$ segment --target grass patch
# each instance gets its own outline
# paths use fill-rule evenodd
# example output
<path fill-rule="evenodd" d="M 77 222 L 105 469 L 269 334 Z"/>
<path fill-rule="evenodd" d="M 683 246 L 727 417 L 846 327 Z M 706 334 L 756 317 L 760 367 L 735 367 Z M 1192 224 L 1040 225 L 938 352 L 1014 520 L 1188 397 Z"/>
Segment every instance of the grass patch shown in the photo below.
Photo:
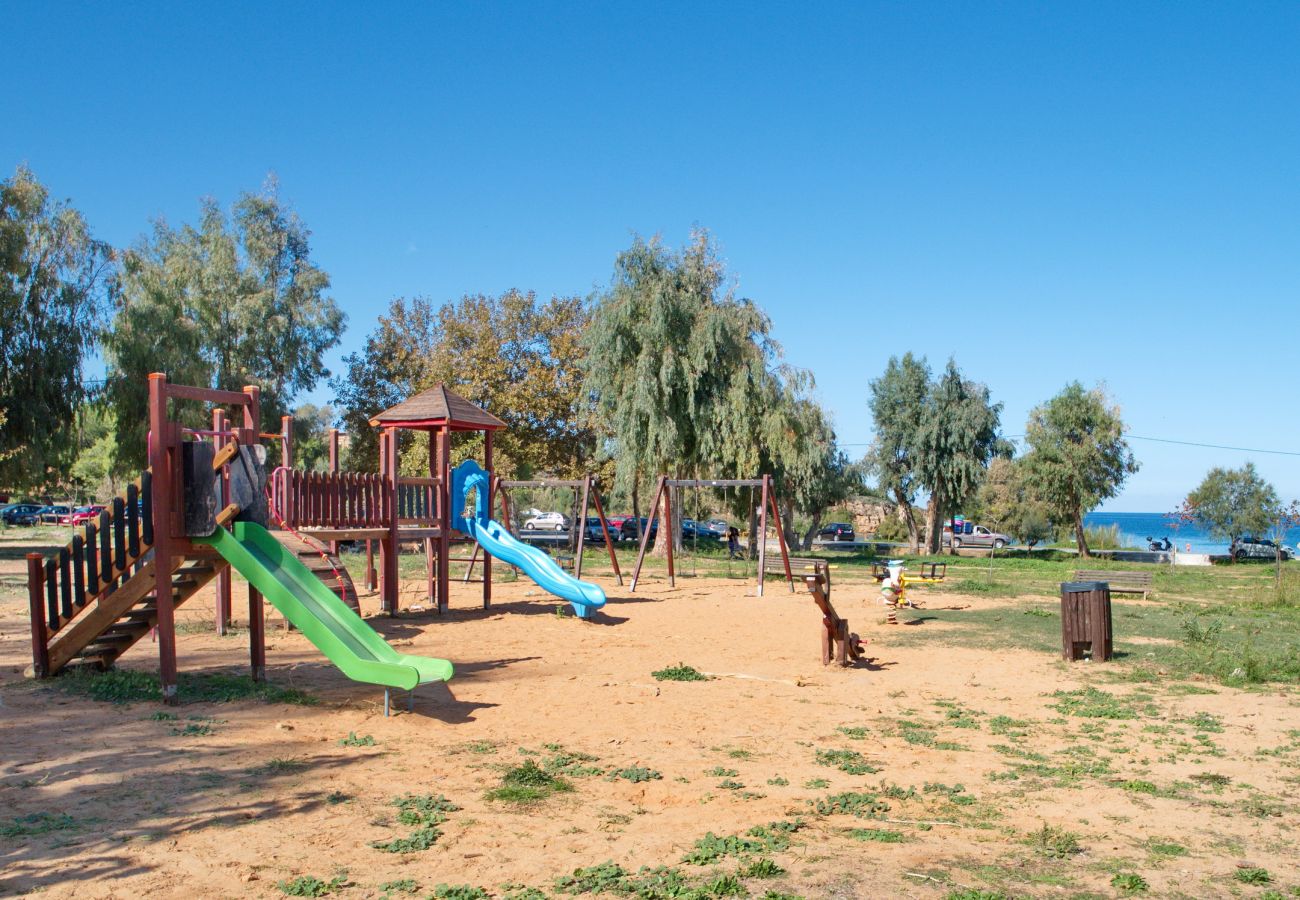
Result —
<path fill-rule="evenodd" d="M 58 831 L 73 830 L 79 827 L 77 822 L 67 814 L 54 814 L 46 812 L 39 812 L 11 819 L 8 823 L 0 826 L 0 838 L 19 838 L 36 836 Z"/>
<path fill-rule="evenodd" d="M 450 885 L 443 883 L 435 887 L 432 897 L 441 900 L 486 900 L 490 896 L 488 892 L 482 888 L 469 885 Z"/>
<path fill-rule="evenodd" d="M 622 779 L 638 783 L 662 779 L 662 774 L 655 770 L 640 766 L 632 766 L 613 771 L 608 780 Z"/>
<path fill-rule="evenodd" d="M 1055 709 L 1067 715 L 1086 718 L 1099 718 L 1119 720 L 1137 718 L 1137 714 L 1126 701 L 1116 696 L 1090 686 L 1079 690 L 1071 691 L 1058 690 L 1051 695 L 1059 700 L 1057 704 L 1051 704 L 1051 708 Z"/>
<path fill-rule="evenodd" d="M 688 682 L 712 680 L 710 676 L 706 675 L 693 667 L 680 662 L 677 666 L 671 666 L 651 673 L 653 678 L 660 681 L 669 681 Z"/>
<path fill-rule="evenodd" d="M 416 795 L 408 794 L 392 800 L 392 805 L 399 809 L 397 820 L 399 824 L 414 827 L 413 831 L 405 837 L 371 843 L 371 847 L 385 852 L 403 854 L 425 851 L 434 845 L 443 833 L 437 826 L 445 822 L 449 813 L 459 811 L 459 807 L 441 795 Z"/>
<path fill-rule="evenodd" d="M 847 831 L 848 836 L 855 840 L 866 842 L 895 843 L 901 843 L 906 841 L 906 836 L 901 832 L 886 829 L 866 828 L 858 828 Z"/>
<path fill-rule="evenodd" d="M 256 682 L 250 676 L 219 673 L 180 673 L 178 680 L 178 695 L 184 703 L 210 702 L 221 703 L 249 700 L 288 705 L 315 705 L 318 699 L 297 689 L 280 687 L 266 682 Z M 103 673 L 79 667 L 59 675 L 53 683 L 60 690 L 97 701 L 119 704 L 151 701 L 156 703 L 162 699 L 160 681 L 156 674 L 130 669 L 111 669 Z"/>
<path fill-rule="evenodd" d="M 1026 842 L 1038 855 L 1053 859 L 1067 859 L 1083 851 L 1078 835 L 1062 828 L 1044 823 L 1040 829 L 1030 835 Z"/>
<path fill-rule="evenodd" d="M 840 815 L 850 815 L 860 818 L 878 818 L 890 810 L 890 805 L 875 794 L 849 791 L 835 794 L 809 802 L 819 816 Z"/>
<path fill-rule="evenodd" d="M 868 763 L 860 752 L 847 749 L 816 749 L 815 754 L 815 760 L 819 765 L 834 767 L 848 774 L 854 775 L 875 774 L 881 770 Z"/>
<path fill-rule="evenodd" d="M 347 885 L 347 877 L 342 875 L 337 876 L 328 882 L 311 875 L 302 875 L 293 879 L 277 882 L 277 887 L 284 895 L 299 897 L 321 897 L 332 893 Z"/>
<path fill-rule="evenodd" d="M 1149 884 L 1140 874 L 1128 872 L 1130 873 L 1116 873 L 1112 878 L 1110 884 L 1123 895 L 1129 895 L 1137 893 L 1143 893 L 1149 890 Z"/>
<path fill-rule="evenodd" d="M 349 733 L 347 737 L 339 740 L 340 746 L 353 747 L 374 747 L 376 743 L 372 735 L 368 735 L 358 736 L 354 731 Z"/>
<path fill-rule="evenodd" d="M 487 800 L 517 804 L 529 804 L 541 801 L 557 793 L 574 791 L 572 783 L 560 776 L 539 767 L 534 760 L 528 759 L 521 765 L 510 769 L 504 774 L 501 786 L 488 792 L 485 796 Z"/>

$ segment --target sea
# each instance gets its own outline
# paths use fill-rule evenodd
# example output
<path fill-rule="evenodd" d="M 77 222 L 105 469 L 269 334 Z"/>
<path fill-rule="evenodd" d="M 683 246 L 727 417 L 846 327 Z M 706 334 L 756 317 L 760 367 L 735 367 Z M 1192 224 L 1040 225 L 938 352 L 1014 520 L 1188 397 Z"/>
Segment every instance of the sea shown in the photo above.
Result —
<path fill-rule="evenodd" d="M 1086 527 L 1103 527 L 1118 526 L 1123 546 L 1132 548 L 1147 549 L 1148 537 L 1158 540 L 1168 537 L 1174 542 L 1179 550 L 1184 552 L 1222 554 L 1228 551 L 1228 542 L 1213 538 L 1197 526 L 1164 513 L 1120 513 L 1092 512 L 1085 516 L 1084 523 Z M 1288 529 L 1281 540 L 1284 545 L 1294 548 L 1300 543 L 1300 526 Z"/>

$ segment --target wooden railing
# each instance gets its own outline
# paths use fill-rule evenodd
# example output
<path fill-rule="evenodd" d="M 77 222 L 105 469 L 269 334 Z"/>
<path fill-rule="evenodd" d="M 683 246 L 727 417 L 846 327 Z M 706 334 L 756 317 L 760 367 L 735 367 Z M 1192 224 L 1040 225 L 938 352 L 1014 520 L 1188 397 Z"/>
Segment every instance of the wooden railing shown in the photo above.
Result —
<path fill-rule="evenodd" d="M 385 476 L 368 473 L 310 473 L 289 469 L 277 470 L 275 488 L 280 494 L 277 498 L 283 518 L 290 527 L 373 528 L 387 527 L 391 517 L 391 493 Z"/>
<path fill-rule="evenodd" d="M 439 479 L 431 477 L 399 477 L 397 485 L 398 524 L 410 524 L 431 525 L 436 524 L 437 519 Z"/>
<path fill-rule="evenodd" d="M 147 469 L 103 510 L 94 521 L 88 522 L 76 532 L 69 543 L 48 559 L 39 554 L 28 554 L 28 581 L 34 657 L 39 674 L 50 638 L 61 630 L 91 603 L 114 590 L 138 568 L 141 559 L 154 543 L 152 473 Z"/>

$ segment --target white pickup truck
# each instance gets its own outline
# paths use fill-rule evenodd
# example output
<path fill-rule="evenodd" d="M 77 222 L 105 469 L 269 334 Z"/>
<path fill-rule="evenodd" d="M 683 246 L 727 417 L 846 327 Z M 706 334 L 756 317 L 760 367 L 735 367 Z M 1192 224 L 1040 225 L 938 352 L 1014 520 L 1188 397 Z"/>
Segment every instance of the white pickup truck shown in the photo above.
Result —
<path fill-rule="evenodd" d="M 942 537 L 942 546 L 951 546 L 955 549 L 963 547 L 972 547 L 1001 549 L 1007 545 L 1013 543 L 1013 539 L 1008 535 L 993 531 L 982 525 L 974 525 L 968 534 L 963 528 L 963 533 L 954 535 L 951 526 L 945 526 Z"/>

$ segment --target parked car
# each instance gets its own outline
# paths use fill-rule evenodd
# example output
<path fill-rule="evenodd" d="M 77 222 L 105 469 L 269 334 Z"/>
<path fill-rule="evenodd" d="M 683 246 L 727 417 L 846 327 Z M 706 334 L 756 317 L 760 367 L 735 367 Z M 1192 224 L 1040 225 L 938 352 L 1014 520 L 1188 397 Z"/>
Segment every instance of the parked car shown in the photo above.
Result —
<path fill-rule="evenodd" d="M 73 526 L 80 526 L 97 518 L 101 512 L 105 509 L 104 505 L 93 504 L 88 506 L 79 507 L 70 514 L 64 524 L 69 524 Z"/>
<path fill-rule="evenodd" d="M 604 543 L 604 531 L 601 526 L 601 521 L 599 517 L 588 517 L 586 520 L 584 541 L 588 543 Z M 621 537 L 621 532 L 607 519 L 611 542 L 618 543 Z"/>
<path fill-rule="evenodd" d="M 0 517 L 6 525 L 21 525 L 28 526 L 37 524 L 42 506 L 38 504 L 21 503 L 12 505 L 0 513 Z"/>
<path fill-rule="evenodd" d="M 698 523 L 691 519 L 682 519 L 682 537 L 686 540 L 719 540 L 724 536 L 703 523 Z"/>
<path fill-rule="evenodd" d="M 622 540 L 627 541 L 637 541 L 640 537 L 637 521 L 636 517 L 628 516 L 620 526 L 620 530 L 622 534 Z M 649 525 L 649 520 L 644 516 L 640 518 L 640 528 L 643 532 Z M 658 524 L 658 520 L 656 519 L 653 527 L 650 528 L 651 538 L 653 539 L 657 533 Z"/>
<path fill-rule="evenodd" d="M 711 519 L 704 523 L 708 527 L 722 536 L 725 537 L 730 527 L 730 523 L 719 518 Z"/>
<path fill-rule="evenodd" d="M 817 537 L 824 541 L 853 541 L 857 539 L 852 525 L 847 523 L 831 523 L 818 531 Z"/>
<path fill-rule="evenodd" d="M 1231 545 L 1230 552 L 1234 559 L 1240 561 L 1247 559 L 1259 559 L 1274 560 L 1278 558 L 1279 546 L 1273 541 L 1249 536 L 1245 536 L 1240 538 Z M 1281 559 L 1285 561 L 1293 558 L 1290 550 L 1284 546 L 1280 548 Z"/>
<path fill-rule="evenodd" d="M 972 525 L 968 523 L 961 533 L 954 535 L 950 526 L 945 526 L 941 543 L 945 546 L 951 545 L 955 549 L 963 547 L 976 547 L 1000 549 L 1009 544 L 1014 543 L 1013 538 L 1005 534 L 994 531 L 982 525 Z"/>
<path fill-rule="evenodd" d="M 74 510 L 71 506 L 59 504 L 60 505 L 49 505 L 42 507 L 38 514 L 40 522 L 44 524 L 69 524 L 63 520 Z"/>
<path fill-rule="evenodd" d="M 564 514 L 557 512 L 544 512 L 526 519 L 523 526 L 524 530 L 551 530 L 560 532 L 568 530 L 571 521 Z"/>

